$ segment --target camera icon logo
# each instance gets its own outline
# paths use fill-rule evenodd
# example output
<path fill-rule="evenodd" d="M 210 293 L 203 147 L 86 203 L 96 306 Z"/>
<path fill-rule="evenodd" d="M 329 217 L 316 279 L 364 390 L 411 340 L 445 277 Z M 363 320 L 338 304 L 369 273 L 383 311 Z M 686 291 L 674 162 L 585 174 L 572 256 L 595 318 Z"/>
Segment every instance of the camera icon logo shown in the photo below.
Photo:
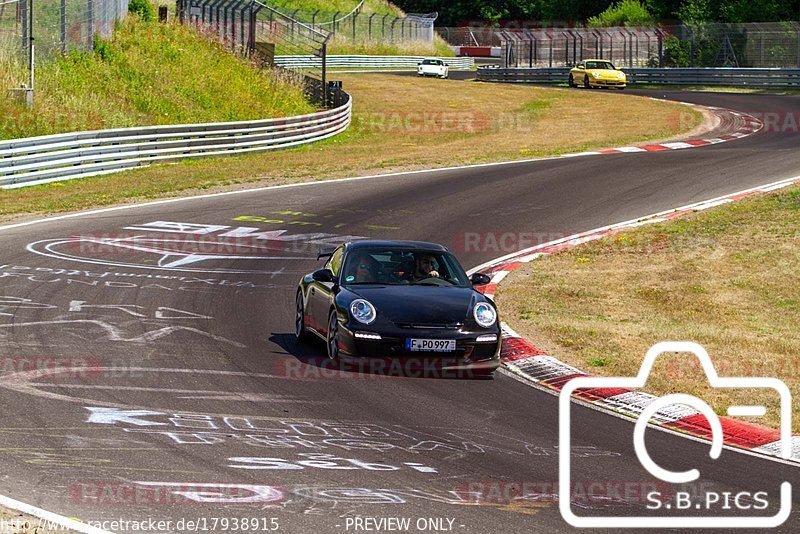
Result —
<path fill-rule="evenodd" d="M 559 495 L 571 495 L 570 411 L 572 395 L 576 390 L 594 388 L 621 388 L 636 389 L 644 387 L 657 357 L 664 353 L 693 353 L 699 361 L 711 387 L 731 389 L 771 390 L 778 393 L 780 400 L 780 458 L 791 459 L 791 393 L 784 382 L 776 378 L 756 377 L 719 377 L 706 350 L 695 342 L 663 342 L 654 345 L 648 351 L 636 377 L 577 377 L 564 384 L 559 396 Z M 728 517 L 720 516 L 687 517 L 667 516 L 611 517 L 579 516 L 574 513 L 569 498 L 559 499 L 560 512 L 566 522 L 577 528 L 651 528 L 656 520 L 659 528 L 773 528 L 785 522 L 791 511 L 791 483 L 783 482 L 780 488 L 780 510 L 773 516 Z M 653 461 L 645 446 L 645 431 L 651 419 L 667 407 L 679 404 L 695 410 L 705 417 L 711 429 L 712 440 L 709 455 L 714 461 L 720 457 L 724 445 L 722 424 L 718 416 L 708 404 L 698 397 L 686 394 L 671 394 L 656 399 L 645 407 L 639 415 L 635 424 L 633 434 L 634 449 L 641 464 L 652 476 L 664 482 L 675 484 L 683 484 L 695 481 L 701 476 L 697 468 L 679 472 L 666 470 Z M 762 416 L 767 412 L 764 406 L 729 406 L 726 412 L 730 417 Z"/>

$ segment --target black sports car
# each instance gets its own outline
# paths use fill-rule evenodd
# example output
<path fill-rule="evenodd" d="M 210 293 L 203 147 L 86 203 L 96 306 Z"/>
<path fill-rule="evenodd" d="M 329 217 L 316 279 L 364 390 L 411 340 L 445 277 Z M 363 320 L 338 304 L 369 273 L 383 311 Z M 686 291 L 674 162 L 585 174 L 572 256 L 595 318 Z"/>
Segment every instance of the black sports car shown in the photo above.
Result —
<path fill-rule="evenodd" d="M 299 340 L 313 333 L 326 341 L 328 358 L 336 359 L 341 356 L 418 359 L 429 363 L 432 359 L 443 368 L 465 370 L 482 375 L 491 375 L 499 365 L 501 334 L 498 315 L 493 302 L 472 287 L 490 283 L 488 275 L 477 273 L 469 278 L 454 256 L 443 246 L 425 242 L 365 240 L 343 244 L 334 250 L 321 253 L 319 258 L 328 257 L 323 268 L 305 276 L 300 282 L 296 297 L 296 334 Z"/>

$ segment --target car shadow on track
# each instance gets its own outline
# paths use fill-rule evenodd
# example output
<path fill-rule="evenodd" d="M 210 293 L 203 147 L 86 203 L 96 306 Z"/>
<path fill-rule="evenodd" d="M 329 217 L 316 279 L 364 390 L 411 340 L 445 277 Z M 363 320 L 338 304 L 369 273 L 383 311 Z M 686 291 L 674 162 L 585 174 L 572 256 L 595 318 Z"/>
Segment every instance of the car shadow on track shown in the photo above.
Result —
<path fill-rule="evenodd" d="M 411 379 L 462 380 L 484 380 L 493 378 L 484 372 L 467 369 L 454 368 L 442 365 L 444 358 L 421 358 L 375 357 L 367 358 L 343 356 L 333 361 L 326 356 L 324 344 L 321 340 L 312 339 L 305 342 L 298 342 L 293 334 L 285 333 L 273 333 L 268 340 L 283 348 L 287 355 L 276 360 L 272 367 L 273 374 L 289 379 L 308 380 L 344 380 Z"/>

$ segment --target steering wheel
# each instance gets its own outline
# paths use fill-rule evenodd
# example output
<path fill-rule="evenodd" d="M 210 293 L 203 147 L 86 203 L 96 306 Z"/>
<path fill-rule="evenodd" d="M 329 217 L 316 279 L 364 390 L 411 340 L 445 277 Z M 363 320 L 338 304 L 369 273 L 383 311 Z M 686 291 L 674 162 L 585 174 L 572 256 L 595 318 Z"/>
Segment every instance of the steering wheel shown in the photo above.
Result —
<path fill-rule="evenodd" d="M 439 277 L 428 277 L 413 283 L 420 284 L 433 284 L 439 286 L 449 286 L 453 285 L 450 282 Z"/>

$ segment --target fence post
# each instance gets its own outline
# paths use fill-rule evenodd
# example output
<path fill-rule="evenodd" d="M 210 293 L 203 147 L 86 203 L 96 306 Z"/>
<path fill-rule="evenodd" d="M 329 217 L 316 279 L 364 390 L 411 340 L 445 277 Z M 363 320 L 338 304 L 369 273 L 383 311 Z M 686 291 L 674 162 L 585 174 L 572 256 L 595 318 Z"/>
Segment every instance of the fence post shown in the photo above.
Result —
<path fill-rule="evenodd" d="M 249 42 L 249 54 L 252 55 L 255 50 L 256 35 L 257 17 L 257 12 L 253 8 L 251 3 L 249 14 L 250 12 L 249 29 L 249 34 L 248 38 Z"/>
<path fill-rule="evenodd" d="M 374 13 L 370 15 L 368 22 L 368 40 L 372 41 L 372 29 L 373 19 L 376 14 L 377 13 Z"/>
<path fill-rule="evenodd" d="M 327 80 L 327 42 L 323 42 L 321 52 L 322 56 L 321 75 L 322 82 L 323 102 L 323 107 L 327 107 L 328 103 Z"/>
<path fill-rule="evenodd" d="M 88 49 L 92 51 L 94 42 L 93 40 L 94 34 L 94 11 L 93 0 L 88 0 L 87 4 L 88 30 Z"/>
<path fill-rule="evenodd" d="M 664 68 L 663 53 L 663 35 L 661 31 L 657 29 L 658 43 L 658 53 L 659 63 L 658 61 L 659 68 Z"/>
<path fill-rule="evenodd" d="M 62 55 L 66 53 L 66 0 L 61 0 L 60 5 L 60 39 L 61 51 Z"/>
<path fill-rule="evenodd" d="M 316 27 L 315 23 L 316 17 L 320 10 L 315 10 L 312 14 L 311 20 L 311 24 L 314 28 Z"/>
<path fill-rule="evenodd" d="M 533 68 L 533 40 L 529 40 L 528 42 L 529 48 L 528 52 L 529 60 L 529 68 Z"/>
<path fill-rule="evenodd" d="M 797 63 L 799 69 L 800 67 L 800 26 L 798 26 L 797 33 Z"/>
<path fill-rule="evenodd" d="M 335 33 L 336 33 L 337 29 L 337 18 L 340 13 L 340 11 L 338 11 L 334 13 L 332 24 L 332 32 Z"/>
<path fill-rule="evenodd" d="M 356 25 L 358 13 L 354 12 L 352 16 L 352 40 L 355 41 L 356 39 Z"/>
<path fill-rule="evenodd" d="M 381 25 L 382 37 L 383 38 L 385 38 L 385 23 L 386 19 L 389 15 L 390 14 L 385 14 L 382 19 Z"/>
<path fill-rule="evenodd" d="M 27 0 L 21 0 L 18 4 L 20 11 L 21 18 L 22 40 L 22 50 L 24 51 L 25 59 L 28 60 L 28 5 Z"/>

